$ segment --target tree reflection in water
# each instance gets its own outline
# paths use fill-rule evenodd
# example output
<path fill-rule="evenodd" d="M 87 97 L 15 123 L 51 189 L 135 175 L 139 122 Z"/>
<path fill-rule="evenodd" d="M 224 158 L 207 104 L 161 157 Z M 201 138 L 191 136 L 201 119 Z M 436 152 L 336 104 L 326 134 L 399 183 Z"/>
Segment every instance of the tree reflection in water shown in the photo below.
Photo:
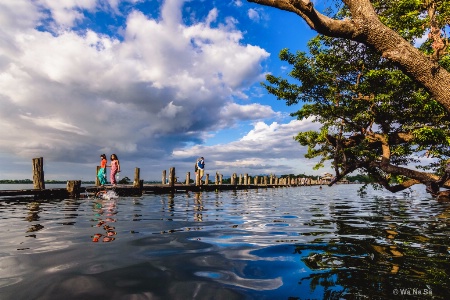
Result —
<path fill-rule="evenodd" d="M 358 220 L 345 214 L 339 216 L 342 212 L 342 206 L 335 217 L 336 233 L 337 238 L 326 241 L 319 236 L 312 243 L 296 245 L 294 253 L 299 254 L 302 260 L 311 271 L 307 276 L 299 280 L 299 285 L 308 284 L 311 291 L 318 289 L 323 290 L 323 299 L 352 299 L 356 298 L 365 299 L 391 299 L 398 295 L 406 295 L 413 298 L 421 299 L 425 296 L 432 296 L 434 300 L 436 295 L 449 295 L 450 283 L 449 278 L 450 263 L 448 256 L 450 252 L 449 241 L 450 210 L 446 210 L 433 217 L 411 219 L 408 210 L 399 209 L 400 203 L 396 203 L 394 209 L 387 209 L 383 206 L 382 221 L 379 217 L 359 217 Z M 309 224 L 318 228 L 313 219 Z"/>

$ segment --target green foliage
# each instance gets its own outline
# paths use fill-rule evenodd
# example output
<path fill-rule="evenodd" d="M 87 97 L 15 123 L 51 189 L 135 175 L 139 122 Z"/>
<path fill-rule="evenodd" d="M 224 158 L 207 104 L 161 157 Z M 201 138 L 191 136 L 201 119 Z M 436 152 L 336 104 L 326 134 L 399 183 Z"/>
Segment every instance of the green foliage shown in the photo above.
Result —
<path fill-rule="evenodd" d="M 312 159 L 319 158 L 316 169 L 321 167 L 329 160 L 339 173 L 346 174 L 351 171 L 362 170 L 374 181 L 386 186 L 386 182 L 403 184 L 414 175 L 418 178 L 422 178 L 415 171 L 386 168 L 386 163 L 380 165 L 380 156 L 386 155 L 390 166 L 403 167 L 415 164 L 424 170 L 439 171 L 443 167 L 442 160 L 450 156 L 450 117 L 446 110 L 421 87 L 408 77 L 392 63 L 365 46 L 355 42 L 319 35 L 308 42 L 309 51 L 292 53 L 287 49 L 281 50 L 279 58 L 292 66 L 288 79 L 269 75 L 263 86 L 279 100 L 284 100 L 288 106 L 302 104 L 301 109 L 291 114 L 301 120 L 310 118 L 322 125 L 320 131 L 299 132 L 295 139 L 303 146 L 309 147 L 305 157 Z M 412 43 L 425 35 L 431 25 L 423 1 L 415 0 L 381 0 L 372 2 L 382 21 Z M 435 23 L 442 28 L 450 21 L 450 1 L 435 1 L 438 12 Z M 450 71 L 450 59 L 448 54 L 440 58 L 439 64 Z M 419 158 L 426 152 L 436 159 L 422 164 Z M 421 50 L 427 53 L 432 53 L 432 47 L 425 43 Z M 387 145 L 389 152 L 384 151 L 381 145 Z M 343 18 L 347 12 L 341 11 L 339 15 Z"/>

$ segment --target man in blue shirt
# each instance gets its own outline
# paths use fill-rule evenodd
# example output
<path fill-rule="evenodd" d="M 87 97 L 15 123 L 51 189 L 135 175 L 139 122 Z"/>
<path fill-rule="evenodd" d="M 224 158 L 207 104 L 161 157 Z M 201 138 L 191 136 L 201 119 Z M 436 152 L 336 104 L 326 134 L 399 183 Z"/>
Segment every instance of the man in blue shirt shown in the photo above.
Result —
<path fill-rule="evenodd" d="M 204 172 L 205 162 L 203 157 L 199 157 L 201 158 L 197 161 L 197 166 L 199 174 L 200 180 L 200 184 L 204 175 Z"/>

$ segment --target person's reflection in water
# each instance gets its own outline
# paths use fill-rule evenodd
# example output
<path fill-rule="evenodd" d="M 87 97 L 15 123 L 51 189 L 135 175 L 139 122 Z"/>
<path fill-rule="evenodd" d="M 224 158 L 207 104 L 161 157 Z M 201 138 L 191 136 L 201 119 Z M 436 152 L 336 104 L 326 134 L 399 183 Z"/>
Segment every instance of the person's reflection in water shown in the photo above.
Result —
<path fill-rule="evenodd" d="M 194 221 L 201 222 L 203 221 L 203 217 L 202 213 L 203 209 L 203 205 L 202 198 L 201 199 L 202 194 L 200 193 L 195 193 L 194 202 L 195 206 L 194 207 L 195 214 L 194 212 Z"/>
<path fill-rule="evenodd" d="M 96 213 L 97 219 L 93 219 L 98 223 L 92 226 L 102 228 L 106 231 L 103 233 L 97 233 L 92 236 L 92 242 L 97 242 L 101 241 L 106 242 L 110 242 L 114 241 L 117 234 L 114 226 L 109 225 L 109 223 L 113 223 L 117 221 L 113 217 L 117 212 L 117 205 L 116 198 L 111 199 L 107 200 L 98 199 L 98 202 L 94 202 L 94 210 Z M 101 218 L 105 216 L 107 218 Z"/>

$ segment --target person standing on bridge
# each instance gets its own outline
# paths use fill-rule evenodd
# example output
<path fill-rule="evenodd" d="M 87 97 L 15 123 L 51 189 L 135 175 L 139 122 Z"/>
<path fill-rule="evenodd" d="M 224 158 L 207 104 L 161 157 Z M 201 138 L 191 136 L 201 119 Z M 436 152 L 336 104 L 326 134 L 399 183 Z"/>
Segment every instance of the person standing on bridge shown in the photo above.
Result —
<path fill-rule="evenodd" d="M 197 162 L 197 167 L 198 171 L 197 172 L 199 173 L 200 183 L 201 184 L 203 176 L 204 176 L 204 172 L 205 164 L 204 157 L 200 157 L 200 158 Z"/>
<path fill-rule="evenodd" d="M 120 164 L 117 156 L 115 155 L 117 154 L 112 154 L 111 157 L 111 173 L 110 175 L 111 183 L 114 187 L 115 186 L 117 185 L 116 176 L 116 174 L 120 172 Z"/>
<path fill-rule="evenodd" d="M 97 176 L 99 180 L 99 182 L 102 187 L 107 183 L 106 178 L 106 173 L 107 161 L 105 153 L 100 155 L 101 160 L 100 167 Z"/>

